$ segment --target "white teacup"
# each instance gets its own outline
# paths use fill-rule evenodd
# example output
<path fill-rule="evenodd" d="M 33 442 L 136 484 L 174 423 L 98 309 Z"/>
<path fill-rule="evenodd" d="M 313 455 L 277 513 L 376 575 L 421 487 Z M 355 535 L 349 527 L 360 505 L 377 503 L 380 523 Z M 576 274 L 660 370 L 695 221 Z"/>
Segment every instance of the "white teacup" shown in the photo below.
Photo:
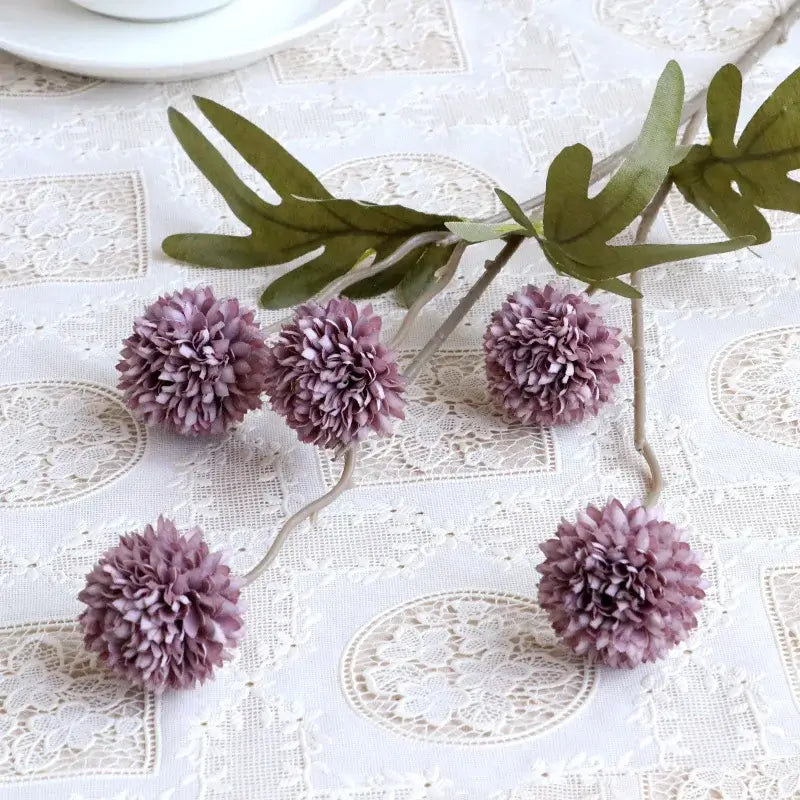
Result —
<path fill-rule="evenodd" d="M 201 15 L 229 4 L 233 0 L 71 0 L 76 4 L 91 11 L 108 16 L 133 21 L 161 22 L 188 18 Z"/>

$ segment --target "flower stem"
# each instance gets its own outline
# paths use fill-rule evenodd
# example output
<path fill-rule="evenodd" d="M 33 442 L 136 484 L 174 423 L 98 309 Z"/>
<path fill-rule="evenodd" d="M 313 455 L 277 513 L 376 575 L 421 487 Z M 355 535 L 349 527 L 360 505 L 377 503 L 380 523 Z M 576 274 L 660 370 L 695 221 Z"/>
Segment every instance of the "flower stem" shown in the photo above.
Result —
<path fill-rule="evenodd" d="M 349 488 L 356 462 L 357 445 L 352 445 L 345 450 L 342 473 L 336 485 L 326 493 L 298 511 L 284 523 L 262 560 L 245 575 L 242 582 L 242 587 L 248 586 L 264 573 L 276 559 L 285 541 L 291 532 L 308 518 L 317 513 L 332 503 Z"/>
<path fill-rule="evenodd" d="M 647 439 L 646 426 L 646 366 L 644 322 L 644 304 L 642 298 L 631 299 L 632 344 L 634 377 L 634 443 L 636 450 L 644 457 L 650 472 L 650 477 L 645 504 L 650 507 L 658 502 L 663 486 L 662 472 L 656 455 Z M 673 185 L 672 177 L 668 175 L 643 213 L 635 235 L 634 244 L 638 245 L 646 243 L 656 219 L 668 197 Z M 694 139 L 705 115 L 701 111 L 697 111 L 688 122 L 681 141 L 681 145 L 689 145 Z M 637 271 L 630 274 L 631 285 L 637 290 L 641 290 L 641 274 Z"/>
<path fill-rule="evenodd" d="M 406 313 L 399 329 L 392 340 L 392 347 L 397 350 L 406 340 L 414 323 L 424 307 L 447 287 L 454 276 L 468 245 L 464 242 L 459 242 L 455 247 L 448 262 L 436 278 L 419 296 Z"/>
<path fill-rule="evenodd" d="M 486 262 L 483 274 L 448 316 L 424 347 L 414 358 L 404 373 L 407 385 L 412 384 L 424 366 L 438 350 L 479 299 L 494 279 L 505 266 L 521 245 L 525 241 L 525 237 L 517 235 L 508 236 L 503 248 L 495 258 Z"/>
<path fill-rule="evenodd" d="M 509 237 L 504 247 L 495 259 L 486 262 L 486 269 L 481 277 L 439 328 L 425 347 L 415 358 L 406 374 L 406 387 L 410 385 L 425 363 L 439 348 L 477 301 L 494 278 L 508 262 L 525 239 L 520 236 Z M 315 517 L 317 513 L 332 503 L 350 487 L 356 463 L 357 445 L 352 445 L 345 450 L 342 473 L 336 485 L 326 493 L 297 511 L 283 525 L 262 560 L 243 577 L 242 587 L 246 587 L 255 581 L 272 565 L 289 535 L 307 519 Z M 441 278 L 439 292 L 451 278 L 466 247 L 458 245 Z M 426 300 L 423 294 L 409 311 L 417 307 L 417 312 L 438 292 L 433 292 Z"/>

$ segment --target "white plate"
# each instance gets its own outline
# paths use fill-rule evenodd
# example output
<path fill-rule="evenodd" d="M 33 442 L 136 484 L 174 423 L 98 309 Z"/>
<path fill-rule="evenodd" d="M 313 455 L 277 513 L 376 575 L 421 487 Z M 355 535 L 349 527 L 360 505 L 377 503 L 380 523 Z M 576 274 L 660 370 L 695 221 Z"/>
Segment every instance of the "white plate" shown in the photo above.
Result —
<path fill-rule="evenodd" d="M 130 22 L 104 17 L 79 7 L 66 0 L 0 0 L 0 48 L 25 59 L 53 68 L 99 78 L 134 81 L 173 80 L 202 77 L 242 67 L 286 46 L 317 28 L 332 22 L 356 0 L 234 0 L 230 5 L 197 18 L 182 21 L 152 23 Z"/>

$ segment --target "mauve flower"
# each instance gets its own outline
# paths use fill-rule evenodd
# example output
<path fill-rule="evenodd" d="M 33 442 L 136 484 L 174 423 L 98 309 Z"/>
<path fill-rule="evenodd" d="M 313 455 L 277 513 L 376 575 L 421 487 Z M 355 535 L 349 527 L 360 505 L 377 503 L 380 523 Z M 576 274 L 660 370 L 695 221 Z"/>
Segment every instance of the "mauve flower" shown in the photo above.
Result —
<path fill-rule="evenodd" d="M 508 419 L 527 424 L 549 426 L 583 420 L 586 413 L 596 414 L 601 404 L 610 398 L 613 385 L 619 382 L 617 368 L 621 363 L 619 329 L 604 326 L 598 305 L 591 303 L 586 294 L 564 293 L 549 284 L 542 290 L 529 285 L 523 289 L 510 295 L 500 309 L 493 314 L 484 337 L 485 362 L 491 394 Z"/>
<path fill-rule="evenodd" d="M 324 307 L 312 301 L 298 308 L 292 321 L 285 325 L 268 355 L 266 388 L 274 410 L 283 416 L 302 441 L 337 450 L 372 434 L 391 434 L 393 419 L 404 419 L 403 382 L 393 354 L 379 341 L 381 319 L 368 304 L 361 311 L 347 298 L 333 298 Z"/>
<path fill-rule="evenodd" d="M 117 369 L 122 374 L 118 385 L 131 411 L 149 425 L 163 424 L 182 434 L 202 435 L 223 433 L 243 418 L 247 411 L 261 408 L 265 376 L 266 349 L 263 334 L 251 310 L 242 308 L 235 298 L 218 300 L 209 287 L 187 289 L 157 299 L 134 323 L 134 333 L 125 341 Z"/>
<path fill-rule="evenodd" d="M 159 517 L 156 529 L 149 525 L 142 532 L 124 535 L 117 546 L 105 553 L 91 572 L 78 599 L 88 606 L 79 617 L 88 650 L 98 653 L 102 661 L 117 674 L 136 684 L 158 691 L 168 688 L 190 688 L 208 679 L 230 654 L 243 630 L 242 612 L 238 604 L 240 579 L 233 577 L 220 552 L 211 553 L 198 527 L 181 534 L 170 520 Z"/>
<path fill-rule="evenodd" d="M 542 575 L 539 586 L 539 602 L 546 611 L 555 630 L 576 653 L 610 666 L 631 668 L 663 657 L 671 647 L 685 639 L 696 626 L 705 584 L 697 556 L 681 538 L 682 532 L 669 522 L 662 520 L 656 510 L 647 508 L 637 501 L 625 507 L 616 498 L 600 509 L 590 505 L 579 513 L 575 525 L 563 520 L 554 538 L 539 545 L 547 558 L 536 568 Z"/>

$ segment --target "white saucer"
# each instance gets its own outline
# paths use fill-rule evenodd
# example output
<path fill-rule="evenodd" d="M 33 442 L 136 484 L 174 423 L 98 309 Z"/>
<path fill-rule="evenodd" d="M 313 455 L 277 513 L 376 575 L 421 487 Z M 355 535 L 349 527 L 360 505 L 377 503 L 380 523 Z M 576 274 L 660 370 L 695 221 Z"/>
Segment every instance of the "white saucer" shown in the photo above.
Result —
<path fill-rule="evenodd" d="M 245 66 L 287 45 L 333 20 L 356 0 L 234 0 L 230 5 L 196 18 L 182 21 L 153 23 L 131 22 L 103 17 L 74 5 L 68 0 L 0 0 L 0 49 L 45 66 L 98 78 L 132 81 L 174 80 L 207 76 Z"/>

